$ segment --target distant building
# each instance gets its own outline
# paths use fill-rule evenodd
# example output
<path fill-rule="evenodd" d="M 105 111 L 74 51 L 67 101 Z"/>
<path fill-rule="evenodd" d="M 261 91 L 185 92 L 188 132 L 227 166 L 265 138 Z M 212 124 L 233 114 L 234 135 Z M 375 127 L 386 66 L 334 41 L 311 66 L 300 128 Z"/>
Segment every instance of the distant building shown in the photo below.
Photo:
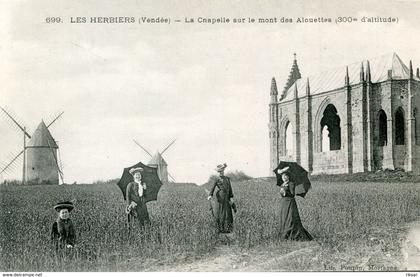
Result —
<path fill-rule="evenodd" d="M 59 184 L 59 176 L 57 160 L 57 154 L 58 146 L 44 122 L 42 121 L 38 126 L 28 143 L 26 147 L 27 162 L 26 164 L 27 182 L 31 184 Z"/>
<path fill-rule="evenodd" d="M 331 174 L 363 172 L 384 169 L 403 169 L 407 171 L 420 171 L 420 79 L 419 68 L 414 74 L 411 60 L 408 68 L 395 53 L 367 60 L 306 77 L 302 77 L 295 56 L 289 77 L 279 98 L 276 81 L 273 77 L 271 84 L 269 111 L 270 171 L 277 166 L 280 160 L 295 161 L 314 174 L 326 173 Z"/>
<path fill-rule="evenodd" d="M 167 163 L 159 152 L 156 152 L 154 156 L 152 158 L 147 165 L 151 167 L 153 167 L 157 168 L 157 170 L 158 176 L 162 183 L 166 184 L 169 182 L 168 179 L 168 171 L 167 169 L 168 165 Z"/>

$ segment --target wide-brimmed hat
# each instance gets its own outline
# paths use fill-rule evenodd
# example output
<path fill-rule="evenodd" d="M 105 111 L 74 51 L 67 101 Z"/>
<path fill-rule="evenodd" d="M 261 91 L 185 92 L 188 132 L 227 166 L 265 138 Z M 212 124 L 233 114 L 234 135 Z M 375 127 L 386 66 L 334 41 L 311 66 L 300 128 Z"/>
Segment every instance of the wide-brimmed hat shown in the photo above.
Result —
<path fill-rule="evenodd" d="M 143 170 L 143 168 L 139 167 L 135 168 L 131 168 L 129 171 L 130 174 L 133 175 L 137 172 L 140 172 L 140 174 Z"/>
<path fill-rule="evenodd" d="M 227 166 L 227 164 L 225 163 L 223 164 L 221 164 L 217 165 L 217 166 L 215 170 L 218 172 L 220 172 L 224 170 Z"/>
<path fill-rule="evenodd" d="M 58 212 L 63 209 L 67 209 L 70 213 L 74 208 L 74 206 L 72 202 L 68 201 L 63 201 L 65 202 L 60 202 L 55 205 L 54 208 L 57 212 Z"/>
<path fill-rule="evenodd" d="M 283 168 L 278 170 L 277 173 L 280 175 L 284 173 L 291 174 L 287 171 L 289 171 L 289 167 L 287 166 Z"/>

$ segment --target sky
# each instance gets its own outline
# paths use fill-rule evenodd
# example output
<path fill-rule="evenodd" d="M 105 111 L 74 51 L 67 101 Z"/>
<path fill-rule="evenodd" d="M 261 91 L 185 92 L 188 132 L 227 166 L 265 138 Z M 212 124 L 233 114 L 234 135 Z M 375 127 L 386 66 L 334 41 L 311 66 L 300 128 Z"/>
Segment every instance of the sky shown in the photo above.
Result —
<path fill-rule="evenodd" d="M 133 143 L 134 138 L 152 153 L 160 151 L 176 137 L 176 142 L 164 155 L 170 173 L 179 182 L 205 183 L 218 164 L 226 162 L 229 170 L 241 170 L 253 177 L 269 176 L 268 108 L 271 78 L 275 76 L 280 92 L 287 80 L 295 52 L 302 75 L 310 75 L 334 67 L 341 66 L 395 51 L 407 65 L 411 58 L 415 67 L 420 67 L 420 19 L 416 13 L 420 8 L 420 1 L 203 1 L 136 1 L 50 0 L 20 1 L 0 1 L 0 105 L 12 113 L 32 133 L 43 119 L 47 123 L 64 110 L 63 116 L 49 128 L 59 145 L 65 183 L 84 183 L 121 177 L 122 169 L 141 161 L 146 164 L 150 157 Z M 211 17 L 248 18 L 283 18 L 352 16 L 359 18 L 372 16 L 397 17 L 399 23 L 305 24 L 210 24 L 184 23 L 185 18 Z M 0 166 L 8 163 L 23 147 L 22 134 L 3 114 L 0 118 Z M 171 18 L 172 24 L 71 24 L 70 17 L 84 17 L 102 16 L 163 17 Z M 2 179 L 21 179 L 22 159 L 18 159 L 13 169 L 1 175 Z M 46 17 L 60 17 L 65 22 L 57 24 L 45 23 Z"/>

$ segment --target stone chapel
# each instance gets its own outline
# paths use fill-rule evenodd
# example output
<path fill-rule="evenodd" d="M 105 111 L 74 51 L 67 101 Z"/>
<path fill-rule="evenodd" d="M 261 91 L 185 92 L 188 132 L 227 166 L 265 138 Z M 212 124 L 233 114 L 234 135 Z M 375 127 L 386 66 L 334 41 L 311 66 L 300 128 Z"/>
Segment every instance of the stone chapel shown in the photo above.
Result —
<path fill-rule="evenodd" d="M 386 55 L 365 60 L 309 76 L 301 76 L 295 55 L 290 74 L 283 90 L 279 94 L 275 78 L 271 82 L 269 113 L 270 173 L 281 161 L 296 161 L 313 174 L 332 174 L 351 173 L 391 169 L 400 169 L 420 172 L 420 77 L 419 68 L 414 72 L 411 60 L 407 67 L 396 53 Z"/>

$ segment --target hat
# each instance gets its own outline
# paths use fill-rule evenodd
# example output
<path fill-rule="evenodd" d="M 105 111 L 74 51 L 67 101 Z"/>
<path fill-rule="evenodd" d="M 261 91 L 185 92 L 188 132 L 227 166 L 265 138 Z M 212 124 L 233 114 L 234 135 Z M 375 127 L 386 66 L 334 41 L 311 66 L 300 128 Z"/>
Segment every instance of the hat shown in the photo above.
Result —
<path fill-rule="evenodd" d="M 227 166 L 227 164 L 225 163 L 223 164 L 221 164 L 217 165 L 217 166 L 215 170 L 218 172 L 220 172 L 224 170 Z"/>
<path fill-rule="evenodd" d="M 57 212 L 58 212 L 63 209 L 67 209 L 70 213 L 74 208 L 74 206 L 72 202 L 68 201 L 63 201 L 65 202 L 60 202 L 55 205 L 54 208 Z"/>
<path fill-rule="evenodd" d="M 287 171 L 289 170 L 289 167 L 288 166 L 281 169 L 278 169 L 277 173 L 280 175 L 287 172 L 288 173 L 291 173 Z"/>
<path fill-rule="evenodd" d="M 143 168 L 139 167 L 135 168 L 131 168 L 129 171 L 130 174 L 133 175 L 137 172 L 140 172 L 140 174 L 143 170 Z"/>

